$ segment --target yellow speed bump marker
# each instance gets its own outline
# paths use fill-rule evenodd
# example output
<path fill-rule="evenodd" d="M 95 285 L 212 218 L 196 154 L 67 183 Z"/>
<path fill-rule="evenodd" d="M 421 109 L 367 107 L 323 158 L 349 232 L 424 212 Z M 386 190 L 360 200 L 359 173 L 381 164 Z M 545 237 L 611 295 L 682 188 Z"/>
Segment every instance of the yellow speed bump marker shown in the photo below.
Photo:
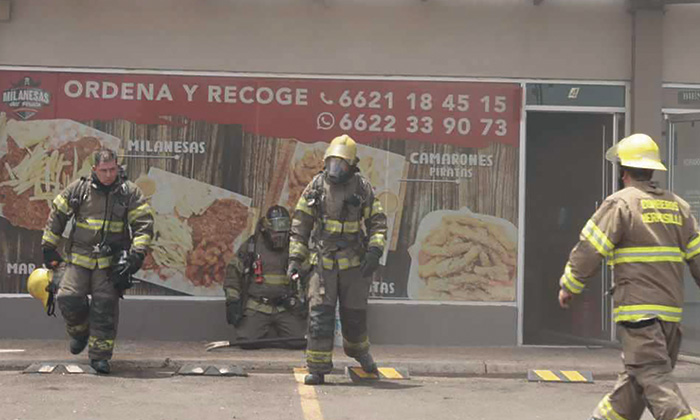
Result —
<path fill-rule="evenodd" d="M 408 369 L 401 368 L 383 367 L 378 368 L 378 374 L 365 372 L 362 368 L 358 366 L 346 367 L 346 373 L 352 381 L 375 380 L 385 379 L 392 380 L 401 380 L 410 379 Z"/>
<path fill-rule="evenodd" d="M 592 372 L 572 370 L 528 370 L 528 380 L 531 382 L 549 382 L 572 383 L 594 383 Z"/>

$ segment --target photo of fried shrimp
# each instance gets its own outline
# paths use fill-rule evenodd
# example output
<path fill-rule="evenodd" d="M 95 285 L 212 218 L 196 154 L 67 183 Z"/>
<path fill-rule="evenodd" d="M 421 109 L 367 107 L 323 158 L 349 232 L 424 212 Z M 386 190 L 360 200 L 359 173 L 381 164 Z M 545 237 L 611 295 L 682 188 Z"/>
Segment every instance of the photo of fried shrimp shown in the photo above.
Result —
<path fill-rule="evenodd" d="M 508 236 L 501 225 L 478 218 L 469 214 L 460 214 L 456 212 L 443 215 L 437 225 L 430 230 L 419 245 L 417 271 L 419 279 L 418 298 L 445 300 L 503 301 L 513 301 L 515 296 L 515 284 L 517 243 Z"/>
<path fill-rule="evenodd" d="M 300 196 L 305 188 L 317 173 L 323 169 L 323 160 L 324 150 L 320 148 L 310 148 L 304 152 L 300 159 L 292 163 L 289 173 L 288 182 L 288 200 L 285 207 L 294 209 Z"/>

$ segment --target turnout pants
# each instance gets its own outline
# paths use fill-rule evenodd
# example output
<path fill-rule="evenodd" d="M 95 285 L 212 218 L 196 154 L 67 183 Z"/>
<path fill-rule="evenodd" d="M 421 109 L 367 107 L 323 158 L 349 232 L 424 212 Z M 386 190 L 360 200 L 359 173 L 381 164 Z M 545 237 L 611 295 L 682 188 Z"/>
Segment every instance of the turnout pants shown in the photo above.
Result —
<path fill-rule="evenodd" d="M 237 326 L 235 331 L 237 340 L 255 340 L 264 338 L 275 337 L 285 338 L 288 337 L 303 337 L 306 331 L 306 319 L 299 315 L 289 311 L 275 311 L 269 314 L 250 309 L 246 309 L 241 323 Z M 292 344 L 283 346 L 290 348 L 301 349 L 305 348 L 305 344 L 301 346 Z M 244 348 L 259 348 L 259 346 L 247 346 Z"/>
<path fill-rule="evenodd" d="M 344 352 L 350 357 L 357 358 L 369 352 L 370 345 L 367 333 L 367 302 L 369 294 L 369 284 L 371 277 L 363 277 L 359 267 L 346 270 L 339 270 L 336 263 L 335 268 L 331 270 L 323 269 L 320 265 L 316 268 L 309 281 L 308 297 L 309 301 L 309 320 L 306 358 L 309 372 L 325 374 L 331 372 L 333 366 L 332 361 L 332 355 L 335 326 L 335 307 L 338 300 L 340 304 L 340 317 L 342 329 Z"/>
<path fill-rule="evenodd" d="M 109 269 L 88 269 L 68 263 L 60 282 L 57 298 L 58 305 L 66 324 L 68 334 L 73 338 L 88 338 L 89 358 L 97 360 L 109 360 L 112 356 L 117 329 L 119 310 L 119 294 L 108 279 Z M 88 295 L 93 296 L 90 302 L 88 299 Z"/>
<path fill-rule="evenodd" d="M 594 418 L 613 420 L 639 420 L 645 408 L 648 408 L 656 420 L 695 420 L 688 403 L 682 395 L 679 388 L 671 376 L 672 371 L 675 366 L 680 348 L 682 335 L 679 323 L 667 322 L 659 320 L 650 320 L 632 324 L 620 325 L 619 329 L 622 343 L 625 371 L 619 375 L 618 380 L 612 392 L 605 396 L 594 411 Z"/>

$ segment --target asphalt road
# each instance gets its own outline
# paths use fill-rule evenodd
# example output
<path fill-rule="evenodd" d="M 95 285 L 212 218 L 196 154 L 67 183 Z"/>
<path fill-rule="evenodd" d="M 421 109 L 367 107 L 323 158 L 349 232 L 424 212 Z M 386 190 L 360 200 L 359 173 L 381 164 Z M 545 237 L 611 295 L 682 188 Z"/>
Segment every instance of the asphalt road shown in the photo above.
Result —
<path fill-rule="evenodd" d="M 612 386 L 612 381 L 603 381 L 592 384 L 543 384 L 514 379 L 452 378 L 414 378 L 402 381 L 384 381 L 365 385 L 355 384 L 343 376 L 335 375 L 330 377 L 331 384 L 321 387 L 308 387 L 298 384 L 293 374 L 257 374 L 246 378 L 196 377 L 172 376 L 170 372 L 152 370 L 139 372 L 118 372 L 110 376 L 43 374 L 24 374 L 10 371 L 0 372 L 0 418 L 11 420 L 151 420 L 206 420 L 210 419 L 261 420 L 273 419 L 326 420 L 357 419 L 369 420 L 532 419 L 550 420 L 573 419 L 587 420 L 598 401 Z M 680 384 L 686 396 L 695 407 L 700 407 L 700 380 Z M 647 413 L 645 419 L 652 419 Z"/>

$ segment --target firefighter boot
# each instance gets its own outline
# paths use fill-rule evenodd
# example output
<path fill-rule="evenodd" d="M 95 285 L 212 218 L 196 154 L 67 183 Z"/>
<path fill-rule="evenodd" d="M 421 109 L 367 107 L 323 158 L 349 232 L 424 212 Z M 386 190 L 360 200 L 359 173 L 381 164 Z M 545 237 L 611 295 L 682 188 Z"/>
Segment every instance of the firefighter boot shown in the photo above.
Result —
<path fill-rule="evenodd" d="M 366 353 L 356 358 L 356 359 L 360 364 L 363 370 L 368 373 L 372 373 L 377 374 L 378 370 L 377 366 L 372 357 L 370 353 Z"/>
<path fill-rule="evenodd" d="M 97 360 L 91 359 L 90 362 L 90 366 L 97 372 L 103 374 L 109 374 L 111 370 L 111 367 L 108 360 Z"/>
<path fill-rule="evenodd" d="M 70 352 L 75 355 L 79 354 L 84 350 L 87 345 L 88 341 L 88 337 L 87 336 L 83 337 L 71 338 L 69 345 Z"/>
<path fill-rule="evenodd" d="M 321 385 L 325 383 L 325 381 L 324 374 L 316 373 L 310 373 L 305 376 L 304 380 L 304 384 L 307 385 Z"/>

